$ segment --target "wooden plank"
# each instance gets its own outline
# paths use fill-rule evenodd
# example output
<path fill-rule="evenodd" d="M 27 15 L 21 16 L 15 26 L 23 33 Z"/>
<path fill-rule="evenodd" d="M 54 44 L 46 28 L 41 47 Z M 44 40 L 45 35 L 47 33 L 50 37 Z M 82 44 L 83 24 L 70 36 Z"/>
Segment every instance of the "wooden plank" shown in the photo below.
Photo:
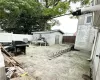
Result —
<path fill-rule="evenodd" d="M 22 67 L 19 62 L 12 57 L 3 47 L 2 45 L 1 47 L 2 49 L 5 53 L 6 54 L 13 60 L 17 63 L 17 65 L 21 67 L 22 69 Z"/>
<path fill-rule="evenodd" d="M 3 53 L 4 59 L 6 63 L 7 68 L 8 66 L 15 66 L 16 64 L 16 62 L 12 60 L 6 55 Z M 13 65 L 11 65 L 11 64 L 12 64 Z"/>

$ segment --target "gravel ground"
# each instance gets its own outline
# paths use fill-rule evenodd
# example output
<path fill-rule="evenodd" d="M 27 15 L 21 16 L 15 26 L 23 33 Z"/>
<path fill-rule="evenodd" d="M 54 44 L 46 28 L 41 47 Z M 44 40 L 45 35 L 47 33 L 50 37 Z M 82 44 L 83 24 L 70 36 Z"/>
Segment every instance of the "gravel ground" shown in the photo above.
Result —
<path fill-rule="evenodd" d="M 37 80 L 85 80 L 83 79 L 82 78 L 82 74 L 86 74 L 89 75 L 89 62 L 86 60 L 89 58 L 90 54 L 83 52 L 77 51 L 73 51 L 67 52 L 62 55 L 51 60 L 49 60 L 50 56 L 51 56 L 56 52 L 65 48 L 65 49 L 69 47 L 71 45 L 55 45 L 53 46 L 45 46 L 47 47 L 43 46 L 41 47 L 35 46 L 31 46 L 27 48 L 27 55 L 20 55 L 16 57 L 17 60 L 22 63 L 25 70 L 29 72 L 29 74 Z"/>

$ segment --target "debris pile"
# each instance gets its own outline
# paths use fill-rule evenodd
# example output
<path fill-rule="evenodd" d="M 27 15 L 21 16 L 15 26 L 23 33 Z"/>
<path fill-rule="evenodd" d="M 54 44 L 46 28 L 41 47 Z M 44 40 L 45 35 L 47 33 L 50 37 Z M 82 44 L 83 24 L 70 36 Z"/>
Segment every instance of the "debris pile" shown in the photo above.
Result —
<path fill-rule="evenodd" d="M 67 52 L 69 52 L 71 50 L 71 46 L 68 47 L 70 48 L 66 48 L 58 51 L 54 53 L 53 54 L 50 58 L 49 60 L 51 60 L 52 59 L 60 56 Z"/>
<path fill-rule="evenodd" d="M 6 75 L 8 79 L 8 80 L 14 78 L 26 76 L 28 76 L 28 72 L 25 72 L 20 63 L 11 56 L 2 46 L 1 49 L 1 50 L 4 57 L 5 63 L 5 67 Z"/>

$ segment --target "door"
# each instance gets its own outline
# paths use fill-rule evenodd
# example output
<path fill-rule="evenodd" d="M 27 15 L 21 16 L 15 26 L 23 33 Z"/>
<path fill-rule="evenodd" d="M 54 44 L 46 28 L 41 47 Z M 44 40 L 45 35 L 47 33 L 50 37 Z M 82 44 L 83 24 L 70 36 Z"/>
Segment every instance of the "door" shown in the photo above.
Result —
<path fill-rule="evenodd" d="M 56 35 L 55 38 L 55 44 L 59 44 L 59 35 Z"/>
<path fill-rule="evenodd" d="M 93 68 L 94 72 L 93 75 L 94 73 L 94 79 L 96 77 L 98 69 L 100 58 L 100 32 L 98 35 L 98 39 L 97 40 L 95 52 L 94 57 L 93 64 L 94 68 L 93 66 L 94 70 Z"/>

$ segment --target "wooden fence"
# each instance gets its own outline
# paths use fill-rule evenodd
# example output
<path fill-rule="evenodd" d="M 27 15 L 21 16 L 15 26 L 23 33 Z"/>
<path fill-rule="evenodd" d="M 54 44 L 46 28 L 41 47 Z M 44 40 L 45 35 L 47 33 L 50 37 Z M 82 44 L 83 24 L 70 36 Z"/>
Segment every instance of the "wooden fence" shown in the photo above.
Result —
<path fill-rule="evenodd" d="M 66 43 L 75 43 L 76 36 L 63 36 L 63 41 L 61 42 Z"/>

